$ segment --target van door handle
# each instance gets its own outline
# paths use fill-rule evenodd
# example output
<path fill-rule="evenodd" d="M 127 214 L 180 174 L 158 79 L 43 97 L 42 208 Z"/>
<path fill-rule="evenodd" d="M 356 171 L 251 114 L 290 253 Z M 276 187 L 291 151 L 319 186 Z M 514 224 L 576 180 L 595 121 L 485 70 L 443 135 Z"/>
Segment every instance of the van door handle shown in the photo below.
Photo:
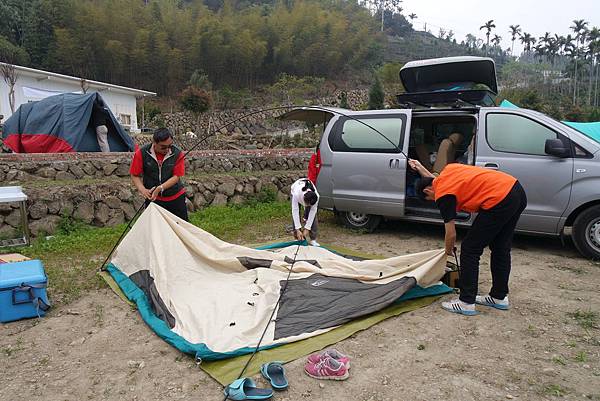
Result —
<path fill-rule="evenodd" d="M 390 159 L 389 164 L 389 168 L 392 169 L 400 169 L 400 159 Z"/>
<path fill-rule="evenodd" d="M 490 169 L 497 170 L 499 169 L 499 165 L 496 163 L 487 163 L 483 166 L 486 168 Z"/>

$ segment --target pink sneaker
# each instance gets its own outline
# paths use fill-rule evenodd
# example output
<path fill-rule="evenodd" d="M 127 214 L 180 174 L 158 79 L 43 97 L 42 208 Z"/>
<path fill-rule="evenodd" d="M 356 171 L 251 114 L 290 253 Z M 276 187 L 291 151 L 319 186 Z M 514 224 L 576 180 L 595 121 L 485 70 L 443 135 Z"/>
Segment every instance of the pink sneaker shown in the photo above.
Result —
<path fill-rule="evenodd" d="M 316 364 L 321 360 L 327 357 L 334 359 L 342 363 L 350 370 L 350 360 L 349 356 L 343 354 L 337 350 L 332 348 L 333 349 L 327 349 L 321 352 L 312 354 L 307 358 L 308 363 Z"/>
<path fill-rule="evenodd" d="M 330 357 L 326 357 L 315 363 L 306 362 L 305 371 L 310 377 L 317 379 L 340 380 L 346 380 L 349 376 L 348 368 L 342 363 Z"/>

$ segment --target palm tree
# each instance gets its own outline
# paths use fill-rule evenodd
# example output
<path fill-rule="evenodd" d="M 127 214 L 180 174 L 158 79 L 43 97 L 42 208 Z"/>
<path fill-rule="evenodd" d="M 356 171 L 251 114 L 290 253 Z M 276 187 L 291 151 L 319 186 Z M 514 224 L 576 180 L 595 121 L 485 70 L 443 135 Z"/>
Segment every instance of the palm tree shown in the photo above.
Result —
<path fill-rule="evenodd" d="M 408 15 L 408 19 L 409 17 L 411 21 L 411 24 L 413 24 L 413 20 L 417 18 L 418 16 L 414 13 L 410 13 L 412 14 Z"/>
<path fill-rule="evenodd" d="M 479 28 L 480 30 L 485 29 L 486 29 L 486 36 L 487 40 L 486 49 L 486 56 L 488 53 L 488 51 L 490 39 L 491 30 L 497 26 L 494 24 L 494 20 L 489 20 L 483 25 Z"/>
<path fill-rule="evenodd" d="M 511 56 L 514 56 L 514 43 L 516 39 L 520 34 L 522 31 L 520 27 L 520 25 L 511 25 L 509 26 L 510 30 L 509 32 L 511 35 L 511 40 L 512 44 L 511 49 Z"/>
<path fill-rule="evenodd" d="M 536 42 L 536 39 L 531 36 L 531 34 L 525 32 L 520 36 L 520 40 L 524 47 L 525 52 L 530 52 L 532 47 Z"/>
<path fill-rule="evenodd" d="M 573 103 L 576 104 L 577 96 L 577 72 L 578 62 L 577 58 L 579 50 L 577 43 L 578 42 L 584 43 L 587 30 L 587 24 L 588 24 L 585 20 L 582 19 L 578 20 L 573 20 L 573 25 L 569 28 L 576 34 L 575 41 L 575 49 L 573 54 L 573 58 L 575 63 L 574 79 L 573 94 Z"/>
<path fill-rule="evenodd" d="M 598 57 L 600 49 L 600 29 L 597 27 L 593 27 L 588 34 L 589 45 L 588 46 L 588 53 L 590 61 L 590 72 L 588 92 L 588 105 L 592 105 L 592 89 L 594 77 L 594 72 L 598 67 Z M 597 85 L 597 78 L 596 83 Z"/>
<path fill-rule="evenodd" d="M 502 37 L 496 34 L 495 34 L 491 41 L 494 45 L 495 46 L 499 46 L 502 39 Z"/>
<path fill-rule="evenodd" d="M 469 34 L 466 35 L 466 44 L 468 49 L 475 49 L 477 41 L 477 39 L 474 35 L 469 33 Z"/>

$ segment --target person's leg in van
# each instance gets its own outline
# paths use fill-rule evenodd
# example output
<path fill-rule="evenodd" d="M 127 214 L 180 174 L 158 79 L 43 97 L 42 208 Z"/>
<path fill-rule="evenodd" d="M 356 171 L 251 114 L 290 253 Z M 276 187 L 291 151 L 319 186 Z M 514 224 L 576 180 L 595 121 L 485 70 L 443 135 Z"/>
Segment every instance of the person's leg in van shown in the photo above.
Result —
<path fill-rule="evenodd" d="M 500 300 L 504 299 L 509 292 L 508 284 L 511 268 L 511 251 L 512 241 L 517 223 L 521 215 L 527 204 L 526 195 L 521 185 L 517 182 L 505 200 L 510 202 L 514 213 L 507 221 L 502 229 L 490 244 L 491 256 L 491 260 L 492 286 L 489 295 L 494 298 Z"/>
<path fill-rule="evenodd" d="M 430 158 L 430 152 L 427 145 L 425 144 L 419 144 L 415 146 L 415 152 L 417 156 L 417 158 L 421 163 L 428 171 L 432 171 L 433 166 L 432 166 Z"/>

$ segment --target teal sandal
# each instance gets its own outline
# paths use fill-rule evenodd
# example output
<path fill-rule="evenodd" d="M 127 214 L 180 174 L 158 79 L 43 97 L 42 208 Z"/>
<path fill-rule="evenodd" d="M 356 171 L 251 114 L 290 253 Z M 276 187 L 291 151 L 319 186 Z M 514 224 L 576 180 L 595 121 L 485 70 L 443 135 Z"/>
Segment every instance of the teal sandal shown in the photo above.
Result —
<path fill-rule="evenodd" d="M 240 378 L 228 385 L 224 390 L 224 394 L 231 400 L 265 400 L 271 398 L 273 395 L 273 390 L 257 388 L 255 382 L 250 378 Z"/>
<path fill-rule="evenodd" d="M 282 362 L 278 361 L 274 361 L 261 365 L 261 373 L 266 379 L 270 381 L 271 386 L 276 390 L 282 390 L 288 388 L 288 381 L 285 375 L 285 371 L 283 367 Z"/>

